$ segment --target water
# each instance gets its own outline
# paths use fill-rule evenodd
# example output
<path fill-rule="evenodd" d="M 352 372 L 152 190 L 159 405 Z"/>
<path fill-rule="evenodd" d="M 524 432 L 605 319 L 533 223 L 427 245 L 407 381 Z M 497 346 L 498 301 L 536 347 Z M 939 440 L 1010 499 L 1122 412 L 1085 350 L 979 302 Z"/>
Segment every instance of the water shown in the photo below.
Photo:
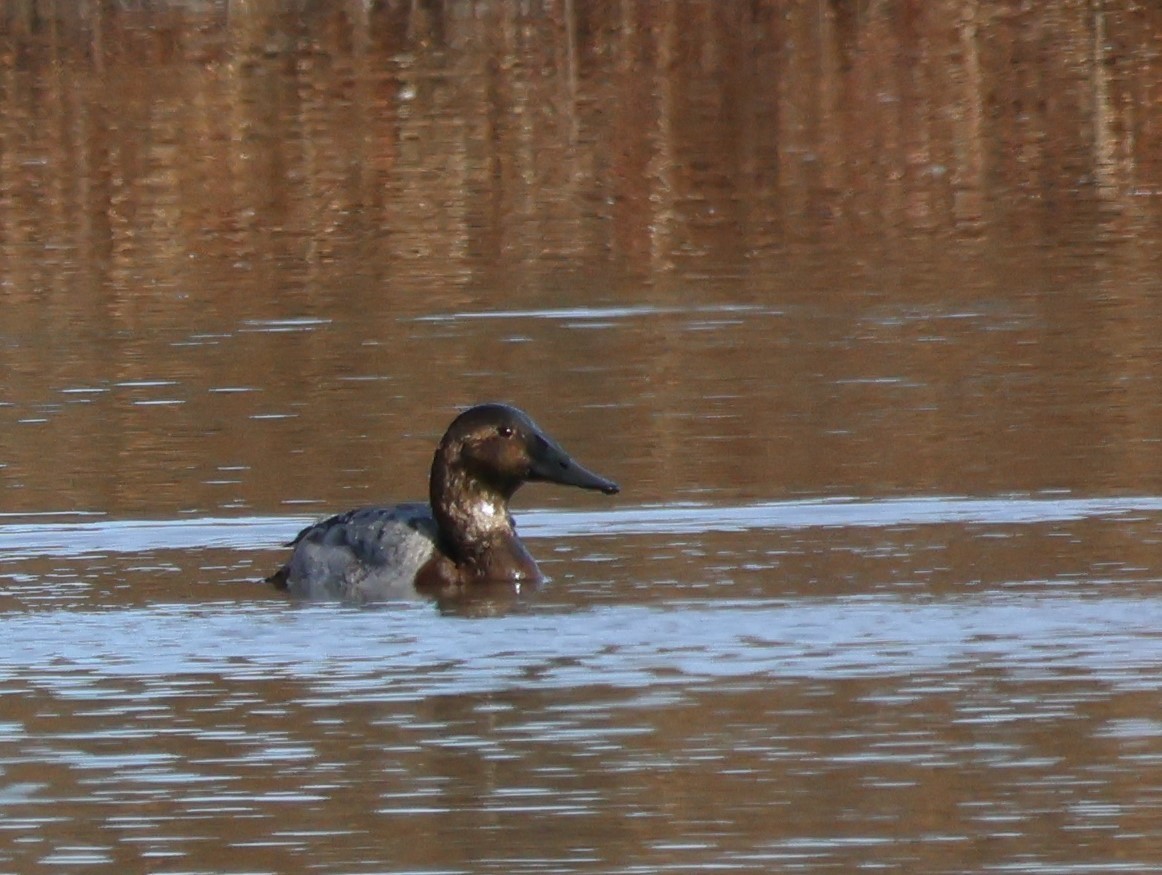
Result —
<path fill-rule="evenodd" d="M 658 871 L 858 868 L 871 856 L 885 866 L 1006 869 L 1009 855 L 1029 855 L 1022 871 L 1051 871 L 1075 858 L 1099 865 L 1123 843 L 1151 848 L 1156 793 L 1128 777 L 1158 765 L 1157 667 L 1162 660 L 1162 607 L 1150 569 L 1101 559 L 1107 540 L 1151 538 L 1162 502 L 1156 498 L 1090 499 L 1044 496 L 987 499 L 839 500 L 521 514 L 521 527 L 555 579 L 486 619 L 449 615 L 424 602 L 369 608 L 287 602 L 254 582 L 273 546 L 300 522 L 279 517 L 172 521 L 38 521 L 0 526 L 5 611 L 0 614 L 4 833 L 12 840 L 8 859 L 22 869 L 173 865 L 183 871 L 274 871 L 317 856 L 323 870 L 484 871 Z M 1028 541 L 1062 541 L 1047 557 Z M 1146 854 L 1122 867 L 1150 868 Z M 1137 840 L 1126 825 L 1144 818 Z"/>
<path fill-rule="evenodd" d="M 1159 323 L 1162 179 L 1151 121 L 1160 13 L 1131 3 L 1015 10 L 1012 6 L 695 3 L 657 4 L 136 4 L 10 4 L 0 20 L 0 872 L 338 873 L 1141 872 L 1162 869 L 1162 626 Z M 418 600 L 366 607 L 292 602 L 261 582 L 287 555 L 282 544 L 313 519 L 357 504 L 422 497 L 433 445 L 460 406 L 492 398 L 521 404 L 583 463 L 623 484 L 615 498 L 531 485 L 514 502 L 519 527 L 550 581 L 538 589 L 451 605 Z"/>

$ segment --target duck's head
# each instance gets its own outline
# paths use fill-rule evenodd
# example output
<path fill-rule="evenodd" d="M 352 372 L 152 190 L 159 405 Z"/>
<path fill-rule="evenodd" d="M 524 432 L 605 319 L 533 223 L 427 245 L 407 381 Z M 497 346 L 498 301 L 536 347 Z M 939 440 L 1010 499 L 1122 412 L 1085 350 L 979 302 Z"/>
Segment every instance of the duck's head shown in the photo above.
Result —
<path fill-rule="evenodd" d="M 618 485 L 590 471 L 577 463 L 523 411 L 505 404 L 489 403 L 475 406 L 464 411 L 450 425 L 437 449 L 432 470 L 432 507 L 448 496 L 436 494 L 447 490 L 484 491 L 492 493 L 506 502 L 523 483 L 533 481 L 550 482 L 613 494 L 619 491 Z"/>

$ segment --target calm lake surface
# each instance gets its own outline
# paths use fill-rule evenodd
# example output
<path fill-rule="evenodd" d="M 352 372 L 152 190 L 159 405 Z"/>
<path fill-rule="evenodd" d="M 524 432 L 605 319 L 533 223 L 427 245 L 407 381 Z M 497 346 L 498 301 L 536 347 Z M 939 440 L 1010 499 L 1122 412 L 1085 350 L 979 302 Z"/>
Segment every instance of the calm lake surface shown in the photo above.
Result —
<path fill-rule="evenodd" d="M 895 2 L 56 3 L 25 0 L 0 11 L 0 873 L 627 873 L 774 872 L 1073 873 L 1162 871 L 1162 42 L 1162 8 L 1143 3 Z M 623 485 L 615 498 L 533 484 L 514 502 L 518 526 L 550 582 L 506 600 L 359 606 L 292 602 L 261 582 L 287 555 L 282 544 L 313 519 L 354 506 L 424 497 L 432 448 L 459 408 L 485 399 L 518 403 L 585 464 Z"/>

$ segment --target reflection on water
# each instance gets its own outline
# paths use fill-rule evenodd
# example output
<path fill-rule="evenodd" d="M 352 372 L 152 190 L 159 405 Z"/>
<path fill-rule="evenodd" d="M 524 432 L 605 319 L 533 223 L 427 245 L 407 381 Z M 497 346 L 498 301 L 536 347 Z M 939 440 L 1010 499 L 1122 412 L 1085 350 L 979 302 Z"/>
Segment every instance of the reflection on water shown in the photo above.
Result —
<path fill-rule="evenodd" d="M 802 529 L 818 527 L 862 527 L 949 524 L 972 525 L 1046 523 L 1162 512 L 1162 498 L 1141 496 L 1080 499 L 1065 497 L 943 498 L 891 499 L 870 502 L 845 499 L 818 501 L 765 502 L 733 507 L 690 505 L 585 511 L 528 511 L 520 514 L 520 531 L 524 538 L 607 535 L 727 532 L 751 529 Z M 0 550 L 8 559 L 39 555 L 78 556 L 96 552 L 138 552 L 146 550 L 221 547 L 244 549 L 264 548 L 280 544 L 317 518 L 199 518 L 169 521 L 129 521 L 4 523 L 0 513 Z M 55 517 L 75 515 L 48 514 Z"/>
<path fill-rule="evenodd" d="M 6 523 L 0 530 L 0 685 L 6 706 L 0 730 L 0 826 L 14 843 L 0 858 L 21 868 L 130 867 L 164 859 L 186 871 L 221 871 L 224 865 L 282 871 L 305 853 L 326 867 L 420 871 L 752 871 L 783 867 L 856 869 L 864 863 L 938 871 L 995 870 L 1054 871 L 1077 860 L 1150 868 L 1159 811 L 1152 777 L 1162 765 L 1156 672 L 1162 661 L 1162 608 L 1155 578 L 1122 551 L 1107 561 L 1103 543 L 1157 531 L 1162 501 L 1152 498 L 1045 498 L 796 501 L 746 506 L 528 512 L 521 521 L 556 579 L 500 616 L 455 620 L 422 603 L 366 608 L 293 602 L 254 582 L 253 561 L 301 522 L 274 518 Z M 1066 544 L 1040 559 L 1030 537 Z"/>
<path fill-rule="evenodd" d="M 141 4 L 135 8 L 27 1 L 6 8 L 0 35 L 0 258 L 6 317 L 0 323 L 0 468 L 6 510 L 97 509 L 135 517 L 213 510 L 273 512 L 284 499 L 360 503 L 382 456 L 392 457 L 380 494 L 421 495 L 428 438 L 446 424 L 453 406 L 496 397 L 515 401 L 577 444 L 616 432 L 643 500 L 696 499 L 722 485 L 728 499 L 790 494 L 989 494 L 1050 488 L 1162 493 L 1153 437 L 1162 429 L 1155 380 L 1162 174 L 1152 127 L 1160 9 L 1126 1 L 1025 13 L 1008 2 L 933 2 L 905 10 L 891 3 L 727 4 L 382 4 Z M 288 466 L 296 452 L 328 463 Z"/>
<path fill-rule="evenodd" d="M 69 3 L 23 0 L 0 8 L 0 871 L 693 873 L 706 871 L 1141 872 L 1162 868 L 1159 572 L 1162 412 L 1157 374 L 1162 266 L 1162 167 L 1156 126 L 1162 7 L 1144 3 L 756 2 Z M 452 613 L 422 602 L 368 608 L 292 603 L 262 583 L 301 524 L 346 507 L 423 497 L 433 447 L 458 406 L 493 399 L 513 401 L 626 488 L 616 505 L 533 485 L 518 495 L 517 521 L 551 582 L 492 610 Z"/>
<path fill-rule="evenodd" d="M 7 648 L 0 662 L 7 680 L 19 678 L 71 698 L 106 698 L 109 678 L 148 679 L 164 687 L 186 675 L 286 678 L 304 682 L 314 695 L 335 701 L 415 701 L 434 696 L 612 686 L 670 699 L 712 683 L 754 683 L 758 679 L 904 678 L 915 672 L 955 675 L 1004 670 L 1020 677 L 1066 681 L 1083 671 L 1091 682 L 1147 691 L 1157 688 L 1152 672 L 1162 658 L 1162 604 L 1146 598 L 1085 598 L 1020 594 L 943 600 L 931 603 L 874 597 L 786 602 L 745 600 L 672 602 L 662 607 L 601 605 L 589 611 L 525 611 L 479 624 L 442 624 L 438 615 L 404 606 L 382 610 L 330 609 L 315 605 L 285 612 L 274 605 L 168 605 L 119 611 L 10 613 L 0 622 Z M 29 668 L 52 664 L 44 675 Z"/>

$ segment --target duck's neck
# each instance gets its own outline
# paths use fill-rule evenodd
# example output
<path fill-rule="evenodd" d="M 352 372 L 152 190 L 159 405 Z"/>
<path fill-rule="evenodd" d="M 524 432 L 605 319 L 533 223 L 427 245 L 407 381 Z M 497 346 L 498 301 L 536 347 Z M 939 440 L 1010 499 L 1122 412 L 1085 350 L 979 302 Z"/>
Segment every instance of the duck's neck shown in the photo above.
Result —
<path fill-rule="evenodd" d="M 437 464 L 433 468 L 430 486 L 430 503 L 438 527 L 442 550 L 466 576 L 486 580 L 515 580 L 538 579 L 540 575 L 535 562 L 519 540 L 507 505 L 512 493 L 482 482 L 461 469 Z"/>

